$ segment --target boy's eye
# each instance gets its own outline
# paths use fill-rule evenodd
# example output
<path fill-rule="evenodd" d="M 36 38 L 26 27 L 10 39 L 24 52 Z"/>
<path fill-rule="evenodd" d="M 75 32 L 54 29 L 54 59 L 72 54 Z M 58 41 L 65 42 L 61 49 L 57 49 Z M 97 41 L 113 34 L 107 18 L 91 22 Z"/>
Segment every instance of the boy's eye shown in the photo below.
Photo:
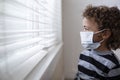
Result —
<path fill-rule="evenodd" d="M 90 30 L 86 27 L 84 27 L 85 32 L 87 30 L 88 31 Z"/>
<path fill-rule="evenodd" d="M 84 28 L 84 30 L 90 30 L 88 28 Z"/>

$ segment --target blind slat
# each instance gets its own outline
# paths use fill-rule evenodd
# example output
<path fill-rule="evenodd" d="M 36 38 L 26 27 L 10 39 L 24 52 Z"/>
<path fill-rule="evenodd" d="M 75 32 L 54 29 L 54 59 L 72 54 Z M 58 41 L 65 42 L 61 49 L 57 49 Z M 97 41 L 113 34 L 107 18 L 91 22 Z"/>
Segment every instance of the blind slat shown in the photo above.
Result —
<path fill-rule="evenodd" d="M 46 54 L 45 52 L 40 52 L 38 53 L 24 62 L 24 63 L 20 65 L 16 68 L 15 69 L 14 71 L 11 71 L 11 73 L 15 78 L 17 80 L 19 79 L 24 80 L 24 79 L 30 72 L 38 63 Z M 19 73 L 18 74 L 18 72 L 19 72 Z"/>
<path fill-rule="evenodd" d="M 4 34 L 11 33 L 29 33 L 42 32 L 57 32 L 55 30 L 51 29 L 47 29 L 43 30 L 10 30 L 12 31 L 8 30 L 2 31 L 1 29 L 0 33 L 6 33 Z"/>
<path fill-rule="evenodd" d="M 14 43 L 9 45 L 1 46 L 0 47 L 0 52 L 2 53 L 6 51 L 7 52 L 15 50 L 29 45 L 37 42 L 43 39 L 39 38 L 34 38 L 29 40 L 28 40 Z"/>
<path fill-rule="evenodd" d="M 18 66 L 22 64 L 30 58 L 38 53 L 39 53 L 42 55 L 40 56 L 45 55 L 40 53 L 44 53 L 42 52 L 46 53 L 46 51 L 42 50 L 43 45 L 42 47 L 42 45 L 38 45 L 36 46 L 35 46 L 31 48 L 29 48 L 25 50 L 17 51 L 13 53 L 12 52 L 12 57 L 10 54 L 7 60 L 4 59 L 6 58 L 1 59 L 1 62 L 0 67 L 5 67 L 6 65 L 3 65 L 6 63 L 7 64 L 8 70 L 13 70 L 17 68 Z M 21 53 L 22 53 L 22 54 L 21 55 Z"/>

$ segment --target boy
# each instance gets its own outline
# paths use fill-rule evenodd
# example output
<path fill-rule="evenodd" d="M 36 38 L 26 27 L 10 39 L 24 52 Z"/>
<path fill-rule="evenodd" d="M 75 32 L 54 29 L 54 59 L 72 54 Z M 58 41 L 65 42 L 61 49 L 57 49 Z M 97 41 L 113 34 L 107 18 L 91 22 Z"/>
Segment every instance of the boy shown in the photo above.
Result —
<path fill-rule="evenodd" d="M 93 6 L 89 5 L 86 9 L 83 14 L 83 23 L 84 29 L 85 31 L 80 32 L 81 42 L 82 46 L 86 49 L 80 54 L 78 65 L 78 72 L 76 76 L 75 80 L 120 80 L 120 63 L 118 59 L 115 55 L 113 51 L 111 50 L 115 50 L 120 48 L 120 10 L 116 7 L 98 6 Z"/>

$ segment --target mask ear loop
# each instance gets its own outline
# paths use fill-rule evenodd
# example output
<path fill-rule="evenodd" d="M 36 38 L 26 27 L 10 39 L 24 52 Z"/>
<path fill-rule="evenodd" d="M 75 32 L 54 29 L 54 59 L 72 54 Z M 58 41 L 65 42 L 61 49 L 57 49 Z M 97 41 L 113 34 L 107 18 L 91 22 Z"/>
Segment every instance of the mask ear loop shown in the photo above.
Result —
<path fill-rule="evenodd" d="M 106 30 L 110 30 L 108 29 L 104 29 L 99 31 L 94 33 L 95 34 L 97 34 Z M 100 43 L 101 43 L 105 40 L 104 39 L 99 42 Z"/>
<path fill-rule="evenodd" d="M 110 30 L 108 29 L 104 29 L 96 32 L 93 33 L 96 34 L 97 34 L 106 30 Z"/>

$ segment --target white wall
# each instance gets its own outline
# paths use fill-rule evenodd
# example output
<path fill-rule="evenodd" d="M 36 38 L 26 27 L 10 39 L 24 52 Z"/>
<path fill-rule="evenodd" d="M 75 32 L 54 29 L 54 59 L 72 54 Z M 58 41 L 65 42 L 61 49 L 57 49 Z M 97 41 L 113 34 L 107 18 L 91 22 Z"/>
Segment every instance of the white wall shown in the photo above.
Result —
<path fill-rule="evenodd" d="M 82 12 L 86 5 L 90 4 L 99 5 L 117 6 L 119 6 L 120 8 L 120 1 L 118 0 L 62 0 L 63 14 L 62 13 L 63 17 L 63 36 L 64 48 L 63 52 L 64 56 L 64 64 L 65 78 L 71 79 L 75 77 L 74 76 L 77 70 L 77 63 L 79 55 L 82 49 L 80 43 L 79 31 L 82 29 L 82 18 L 81 16 Z M 119 50 L 118 52 L 120 52 Z M 120 55 L 119 56 L 120 58 Z"/>
<path fill-rule="evenodd" d="M 55 55 L 55 56 L 50 64 L 42 76 L 40 80 L 64 80 L 64 76 L 63 65 L 64 67 L 63 62 L 63 55 L 62 50 L 63 50 L 61 47 L 60 49 L 57 53 L 57 55 Z M 34 80 L 34 79 L 33 78 L 33 80 Z"/>

